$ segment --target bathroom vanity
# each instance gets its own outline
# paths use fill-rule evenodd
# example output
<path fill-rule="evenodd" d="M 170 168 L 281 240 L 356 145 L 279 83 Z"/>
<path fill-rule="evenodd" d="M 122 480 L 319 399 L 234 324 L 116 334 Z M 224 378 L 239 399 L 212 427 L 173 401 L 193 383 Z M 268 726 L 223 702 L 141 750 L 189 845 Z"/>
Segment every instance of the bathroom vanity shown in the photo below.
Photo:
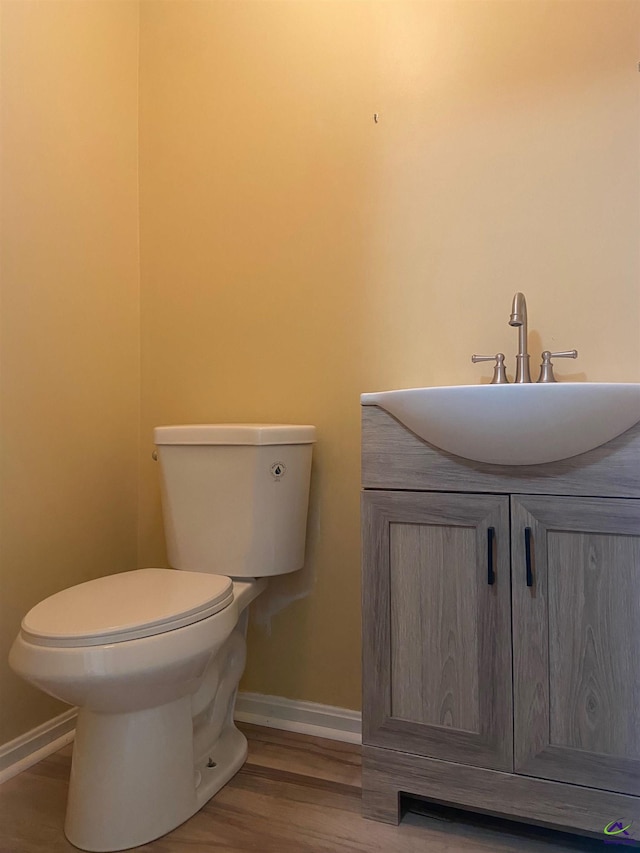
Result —
<path fill-rule="evenodd" d="M 592 451 L 546 464 L 508 466 L 471 461 L 430 445 L 377 405 L 362 406 L 363 659 L 363 809 L 366 817 L 398 824 L 402 792 L 477 811 L 604 837 L 604 828 L 621 819 L 635 838 L 640 838 L 640 423 Z"/>

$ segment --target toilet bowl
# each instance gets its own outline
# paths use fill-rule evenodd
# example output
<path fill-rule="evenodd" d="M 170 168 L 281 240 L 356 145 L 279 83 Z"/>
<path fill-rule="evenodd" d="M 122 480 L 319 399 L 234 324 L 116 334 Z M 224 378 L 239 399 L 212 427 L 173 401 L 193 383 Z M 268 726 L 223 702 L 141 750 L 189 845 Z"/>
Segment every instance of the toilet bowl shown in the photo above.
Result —
<path fill-rule="evenodd" d="M 163 508 L 172 569 L 147 568 L 99 578 L 62 591 L 39 603 L 26 615 L 10 653 L 10 665 L 23 678 L 53 696 L 79 707 L 64 833 L 74 846 L 90 851 L 115 851 L 141 845 L 170 831 L 198 811 L 241 767 L 247 755 L 247 741 L 232 721 L 236 692 L 245 664 L 248 605 L 267 585 L 266 576 L 301 568 L 308 495 L 313 428 L 260 425 L 201 425 L 155 430 L 161 464 L 164 438 L 173 452 L 163 483 Z M 185 465 L 175 451 L 188 448 Z M 193 572 L 193 559 L 207 569 Z M 230 571 L 218 574 L 211 570 L 215 565 Z"/>

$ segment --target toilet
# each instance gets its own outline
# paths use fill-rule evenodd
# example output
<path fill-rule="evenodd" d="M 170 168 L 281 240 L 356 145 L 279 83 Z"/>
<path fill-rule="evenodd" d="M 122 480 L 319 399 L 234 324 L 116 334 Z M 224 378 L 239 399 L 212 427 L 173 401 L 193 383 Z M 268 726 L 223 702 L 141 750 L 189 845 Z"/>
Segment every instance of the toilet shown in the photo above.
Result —
<path fill-rule="evenodd" d="M 114 851 L 142 845 L 170 831 L 196 813 L 240 768 L 247 757 L 247 740 L 234 724 L 235 697 L 245 662 L 248 605 L 266 588 L 268 577 L 298 570 L 303 566 L 312 450 L 316 432 L 313 426 L 257 424 L 212 424 L 156 427 L 154 437 L 161 476 L 164 527 L 170 568 L 145 568 L 95 579 L 59 592 L 36 605 L 24 618 L 8 659 L 15 672 L 47 693 L 79 708 L 64 833 L 72 844 L 87 851 Z"/>

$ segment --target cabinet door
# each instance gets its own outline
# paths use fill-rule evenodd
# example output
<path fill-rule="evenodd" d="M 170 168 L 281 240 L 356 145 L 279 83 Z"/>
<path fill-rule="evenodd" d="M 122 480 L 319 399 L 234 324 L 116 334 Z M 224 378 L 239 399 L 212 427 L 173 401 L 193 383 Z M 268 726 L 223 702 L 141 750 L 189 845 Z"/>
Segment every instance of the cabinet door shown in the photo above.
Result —
<path fill-rule="evenodd" d="M 512 691 L 508 498 L 503 496 L 407 492 L 364 491 L 363 496 L 363 607 L 364 630 L 363 663 L 363 742 L 462 763 L 507 770 L 512 770 Z"/>
<path fill-rule="evenodd" d="M 515 739 L 515 769 L 517 773 L 639 795 L 640 791 L 640 500 L 524 496 L 512 499 L 512 528 Z"/>

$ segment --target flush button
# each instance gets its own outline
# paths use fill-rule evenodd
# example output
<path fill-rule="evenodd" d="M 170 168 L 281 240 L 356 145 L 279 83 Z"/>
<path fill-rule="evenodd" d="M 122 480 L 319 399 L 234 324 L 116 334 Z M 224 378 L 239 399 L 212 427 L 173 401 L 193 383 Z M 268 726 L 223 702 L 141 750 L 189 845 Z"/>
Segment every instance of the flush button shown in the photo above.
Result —
<path fill-rule="evenodd" d="M 271 474 L 275 481 L 280 481 L 286 472 L 286 466 L 281 462 L 274 462 L 271 466 L 270 470 Z"/>

